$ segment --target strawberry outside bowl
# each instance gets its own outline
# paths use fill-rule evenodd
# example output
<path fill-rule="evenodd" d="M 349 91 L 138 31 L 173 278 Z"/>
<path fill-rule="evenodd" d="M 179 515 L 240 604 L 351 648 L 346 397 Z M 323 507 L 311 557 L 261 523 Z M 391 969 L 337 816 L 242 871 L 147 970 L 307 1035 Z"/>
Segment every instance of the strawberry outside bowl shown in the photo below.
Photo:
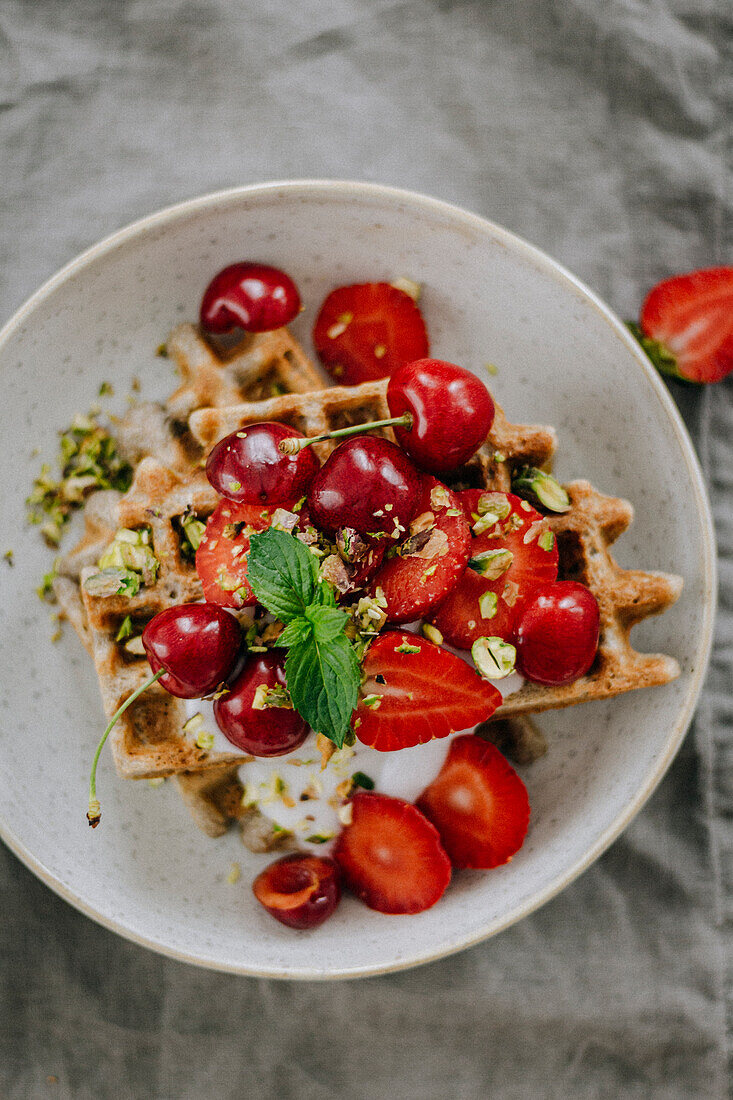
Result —
<path fill-rule="evenodd" d="M 139 944 L 203 966 L 250 975 L 325 980 L 382 973 L 440 958 L 494 934 L 535 910 L 585 870 L 629 823 L 665 773 L 691 720 L 710 652 L 715 598 L 714 540 L 703 480 L 689 438 L 665 387 L 621 323 L 595 295 L 549 257 L 491 222 L 432 198 L 376 185 L 333 181 L 297 181 L 240 188 L 184 202 L 123 229 L 71 262 L 28 301 L 0 332 L 2 487 L 7 549 L 13 549 L 14 568 L 1 567 L 0 650 L 5 682 L 0 713 L 0 836 L 48 886 L 89 916 Z M 171 781 L 159 788 L 117 779 L 107 756 L 97 780 L 104 793 L 104 824 L 92 833 L 85 820 L 88 767 L 104 721 L 94 669 L 70 627 L 55 645 L 47 611 L 33 592 L 53 557 L 25 521 L 25 497 L 42 460 L 54 461 L 58 431 L 93 404 L 103 381 L 113 382 L 118 412 L 136 376 L 145 399 L 163 398 L 174 387 L 171 366 L 154 352 L 179 321 L 195 319 L 207 279 L 226 264 L 251 257 L 284 268 L 300 287 L 305 308 L 291 328 L 310 351 L 310 332 L 322 298 L 336 285 L 405 276 L 421 283 L 432 353 L 482 373 L 488 360 L 500 369 L 489 385 L 512 421 L 553 425 L 560 437 L 555 471 L 562 481 L 586 477 L 603 492 L 631 500 L 637 519 L 614 548 L 620 565 L 682 574 L 683 596 L 660 618 L 644 621 L 631 635 L 637 649 L 667 653 L 678 659 L 682 673 L 672 684 L 544 715 L 538 720 L 550 743 L 547 755 L 522 771 L 533 810 L 527 842 L 511 863 L 491 872 L 459 872 L 437 906 L 416 916 L 392 917 L 373 912 L 348 895 L 330 920 L 314 931 L 297 934 L 274 921 L 256 903 L 249 884 L 270 859 L 244 850 L 235 830 L 215 841 L 196 831 Z M 226 881 L 235 861 L 243 870 L 238 882 Z"/>

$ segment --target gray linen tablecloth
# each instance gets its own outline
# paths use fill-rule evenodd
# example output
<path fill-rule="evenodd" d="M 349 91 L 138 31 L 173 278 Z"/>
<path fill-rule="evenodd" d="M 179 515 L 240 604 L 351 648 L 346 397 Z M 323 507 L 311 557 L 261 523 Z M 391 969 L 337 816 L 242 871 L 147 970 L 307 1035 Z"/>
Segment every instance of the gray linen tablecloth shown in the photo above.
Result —
<path fill-rule="evenodd" d="M 230 185 L 282 177 L 350 177 L 402 185 L 452 200 L 514 229 L 574 270 L 625 316 L 633 316 L 646 288 L 671 272 L 730 261 L 730 52 L 733 10 L 727 0 L 172 0 L 1 0 L 0 16 L 0 316 L 3 320 L 58 266 L 116 227 L 172 201 Z M 717 648 L 695 723 L 667 778 L 636 821 L 596 865 L 552 903 L 505 933 L 456 957 L 403 974 L 335 985 L 295 985 L 200 972 L 124 942 L 69 908 L 0 846 L 0 1095 L 4 1098 L 257 1097 L 267 1100 L 587 1097 L 722 1098 L 726 1093 L 726 956 L 730 950 L 733 799 L 731 668 L 733 649 L 733 384 L 702 391 L 672 386 L 699 450 L 715 509 L 722 566 Z"/>

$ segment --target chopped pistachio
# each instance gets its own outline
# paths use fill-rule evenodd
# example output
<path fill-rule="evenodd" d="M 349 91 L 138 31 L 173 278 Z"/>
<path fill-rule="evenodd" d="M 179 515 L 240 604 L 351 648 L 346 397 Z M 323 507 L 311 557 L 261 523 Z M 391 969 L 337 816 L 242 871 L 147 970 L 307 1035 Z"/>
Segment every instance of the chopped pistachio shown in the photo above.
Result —
<path fill-rule="evenodd" d="M 214 735 L 208 731 L 201 730 L 197 735 L 195 739 L 195 743 L 197 747 L 206 752 L 210 752 L 214 745 Z"/>
<path fill-rule="evenodd" d="M 478 670 L 484 678 L 493 680 L 502 679 L 514 672 L 516 657 L 516 650 L 514 646 L 499 637 L 490 636 L 477 639 L 473 644 L 471 650 L 472 657 Z"/>
<path fill-rule="evenodd" d="M 46 602 L 53 603 L 55 602 L 53 583 L 57 575 L 59 559 L 55 559 L 51 570 L 43 576 L 41 584 L 36 590 L 38 597 Z"/>
<path fill-rule="evenodd" d="M 111 383 L 104 381 L 100 385 L 98 392 L 99 397 L 108 396 L 114 396 L 114 389 Z"/>
<path fill-rule="evenodd" d="M 153 585 L 160 565 L 150 545 L 150 531 L 146 528 L 135 529 L 121 528 L 116 532 L 112 541 L 99 559 L 98 566 L 102 571 L 114 568 L 133 572 L 139 575 L 145 585 Z"/>
<path fill-rule="evenodd" d="M 130 638 L 123 647 L 128 654 L 136 656 L 145 656 L 145 651 L 141 635 Z"/>
<path fill-rule="evenodd" d="M 451 506 L 451 497 L 449 492 L 443 485 L 437 485 L 431 490 L 430 499 L 431 505 L 434 509 L 447 508 Z"/>
<path fill-rule="evenodd" d="M 166 342 L 162 342 L 156 349 L 156 356 L 162 358 L 169 358 L 168 353 L 167 346 Z"/>
<path fill-rule="evenodd" d="M 503 548 L 485 550 L 469 560 L 468 565 L 471 569 L 487 579 L 494 580 L 502 576 L 511 566 L 514 557 L 510 550 Z"/>
<path fill-rule="evenodd" d="M 198 731 L 203 724 L 204 719 L 201 713 L 197 712 L 188 719 L 184 724 L 182 728 L 183 733 L 187 735 L 192 735 Z"/>
<path fill-rule="evenodd" d="M 403 654 L 412 654 L 420 652 L 420 647 L 404 642 L 395 648 L 395 652 Z"/>
<path fill-rule="evenodd" d="M 369 694 L 362 699 L 363 704 L 368 707 L 374 709 L 378 709 L 381 704 L 382 698 L 382 694 Z"/>
<path fill-rule="evenodd" d="M 84 583 L 84 589 L 92 595 L 105 598 L 117 595 L 134 596 L 139 591 L 140 583 L 140 576 L 135 572 L 125 569 L 110 567 L 88 577 Z"/>
<path fill-rule="evenodd" d="M 404 276 L 400 276 L 393 280 L 390 285 L 396 289 L 400 290 L 412 298 L 415 303 L 418 303 L 421 293 L 421 285 L 415 281 Z"/>
<path fill-rule="evenodd" d="M 479 606 L 481 617 L 485 619 L 493 618 L 496 614 L 498 606 L 498 599 L 497 594 L 491 591 L 484 592 L 479 600 Z"/>
<path fill-rule="evenodd" d="M 309 836 L 304 838 L 305 842 L 313 844 L 324 844 L 329 842 L 333 838 L 333 834 L 312 834 Z"/>
<path fill-rule="evenodd" d="M 293 709 L 293 703 L 287 688 L 279 684 L 269 688 L 265 683 L 260 683 L 256 689 L 252 703 L 252 710 L 263 710 L 273 708 Z"/>
<path fill-rule="evenodd" d="M 489 375 L 496 376 L 499 372 L 498 367 L 494 363 L 490 362 L 485 362 L 484 367 Z"/>
<path fill-rule="evenodd" d="M 519 495 L 528 496 L 549 510 L 555 512 L 562 513 L 568 511 L 570 507 L 570 502 L 567 492 L 553 476 L 535 467 L 524 467 L 515 476 L 512 481 L 512 490 Z"/>
<path fill-rule="evenodd" d="M 186 543 L 194 554 L 198 549 L 206 529 L 206 524 L 198 519 L 193 515 L 189 515 L 181 519 L 181 525 Z"/>
<path fill-rule="evenodd" d="M 9 549 L 4 552 L 3 556 L 8 565 L 12 567 L 14 564 L 14 553 L 12 549 Z"/>
<path fill-rule="evenodd" d="M 353 804 L 349 802 L 341 806 L 337 811 L 337 815 L 339 820 L 342 824 L 347 826 L 352 824 L 353 816 Z"/>
<path fill-rule="evenodd" d="M 506 456 L 502 451 L 496 450 L 493 455 L 493 458 L 495 462 L 500 464 L 506 462 Z"/>
<path fill-rule="evenodd" d="M 237 862 L 232 862 L 226 880 L 228 884 L 233 885 L 241 878 L 241 865 Z"/>
<path fill-rule="evenodd" d="M 495 522 L 506 518 L 511 511 L 511 504 L 506 495 L 500 492 L 487 492 L 480 495 L 477 505 L 477 511 L 480 516 L 492 514 L 496 517 Z"/>
<path fill-rule="evenodd" d="M 430 641 L 437 645 L 442 645 L 444 640 L 442 633 L 434 625 L 427 623 L 423 623 L 421 628 L 424 636 Z"/>
<path fill-rule="evenodd" d="M 122 621 L 115 638 L 116 641 L 122 641 L 130 637 L 132 633 L 132 623 L 130 615 L 126 615 Z"/>
<path fill-rule="evenodd" d="M 545 551 L 550 552 L 554 547 L 555 541 L 555 537 L 552 531 L 546 530 L 539 536 L 538 543 L 539 547 Z"/>
<path fill-rule="evenodd" d="M 165 782 L 165 777 L 154 777 L 147 780 L 148 786 L 153 789 L 157 789 L 161 787 Z"/>

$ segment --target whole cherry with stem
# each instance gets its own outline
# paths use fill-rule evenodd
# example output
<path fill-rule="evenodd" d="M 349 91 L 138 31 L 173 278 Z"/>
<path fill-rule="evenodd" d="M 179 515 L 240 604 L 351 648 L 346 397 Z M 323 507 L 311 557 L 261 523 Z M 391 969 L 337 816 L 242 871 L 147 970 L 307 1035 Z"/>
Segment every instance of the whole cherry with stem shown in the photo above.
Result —
<path fill-rule="evenodd" d="M 241 631 L 236 619 L 221 608 L 210 603 L 177 605 L 160 612 L 146 626 L 142 635 L 142 641 L 153 675 L 124 701 L 112 717 L 99 742 L 93 758 L 89 787 L 88 822 L 93 829 L 100 823 L 101 811 L 96 794 L 96 771 L 101 752 L 112 729 L 121 716 L 141 694 L 158 681 L 173 696 L 189 699 L 202 697 L 212 692 L 223 683 L 235 667 L 241 646 Z"/>
<path fill-rule="evenodd" d="M 284 439 L 278 444 L 283 453 L 295 454 L 314 443 L 335 439 L 345 439 L 377 428 L 392 427 L 401 446 L 422 469 L 434 473 L 448 473 L 460 467 L 470 458 L 486 439 L 493 423 L 495 412 L 494 402 L 487 388 L 474 374 L 455 364 L 435 359 L 421 359 L 402 365 L 391 375 L 387 390 L 387 403 L 392 417 L 368 423 L 333 430 L 305 440 L 293 438 Z"/>
<path fill-rule="evenodd" d="M 219 494 L 236 503 L 278 505 L 297 500 L 304 495 L 320 467 L 318 458 L 311 449 L 303 449 L 291 454 L 278 446 L 286 439 L 304 439 L 301 433 L 285 424 L 274 422 L 259 422 L 245 426 L 221 439 L 210 452 L 206 464 L 206 475 L 211 485 Z"/>

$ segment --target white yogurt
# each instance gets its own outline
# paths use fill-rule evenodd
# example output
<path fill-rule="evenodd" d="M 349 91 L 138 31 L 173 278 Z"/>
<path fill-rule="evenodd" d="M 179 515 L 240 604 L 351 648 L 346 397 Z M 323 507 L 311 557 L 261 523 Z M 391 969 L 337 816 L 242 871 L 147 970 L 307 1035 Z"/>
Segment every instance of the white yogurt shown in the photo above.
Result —
<path fill-rule="evenodd" d="M 303 849 L 311 850 L 336 836 L 349 816 L 345 805 L 348 782 L 357 771 L 369 777 L 379 792 L 413 802 L 437 775 L 446 758 L 450 742 L 456 734 L 413 747 L 391 752 L 380 752 L 359 743 L 334 752 L 325 769 L 321 769 L 321 757 L 316 746 L 315 734 L 311 733 L 303 744 L 292 752 L 275 758 L 260 758 L 242 764 L 238 772 L 245 798 L 282 829 L 292 832 Z M 234 748 L 217 727 L 211 702 L 194 700 L 187 703 L 188 715 L 201 714 L 203 722 L 195 732 L 199 736 L 204 732 L 213 736 L 212 752 L 232 752 Z M 518 690 L 524 682 L 522 677 L 515 673 L 495 683 L 504 698 Z"/>

